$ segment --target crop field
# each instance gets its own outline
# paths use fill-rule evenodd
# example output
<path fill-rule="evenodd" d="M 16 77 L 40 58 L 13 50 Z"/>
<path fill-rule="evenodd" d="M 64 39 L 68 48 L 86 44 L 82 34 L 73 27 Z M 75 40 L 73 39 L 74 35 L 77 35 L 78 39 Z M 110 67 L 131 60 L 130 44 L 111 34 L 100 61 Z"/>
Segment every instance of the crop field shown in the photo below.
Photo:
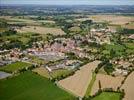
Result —
<path fill-rule="evenodd" d="M 28 67 L 31 67 L 31 64 L 23 62 L 16 62 L 2 67 L 1 66 L 0 70 L 8 72 L 13 72 L 18 70 L 21 69 Z"/>
<path fill-rule="evenodd" d="M 90 100 L 120 100 L 120 93 L 108 92 L 102 92 L 101 94 L 97 96 Z"/>
<path fill-rule="evenodd" d="M 22 29 L 17 29 L 16 28 L 17 32 L 23 33 L 32 32 L 41 34 L 45 34 L 50 33 L 54 35 L 64 35 L 65 34 L 64 31 L 63 31 L 59 28 L 49 28 L 37 26 L 27 26 L 25 27 L 20 28 Z"/>
<path fill-rule="evenodd" d="M 76 27 L 71 27 L 69 30 L 72 32 L 80 32 L 81 31 L 80 27 L 74 26 Z"/>
<path fill-rule="evenodd" d="M 55 83 L 52 83 L 46 78 L 40 76 L 29 71 L 27 72 L 25 72 L 15 77 L 5 80 L 0 80 L 0 96 L 1 100 L 76 100 L 74 96 L 57 87 L 57 86 L 53 84 Z"/>
<path fill-rule="evenodd" d="M 94 69 L 95 71 L 95 69 L 100 62 L 101 61 L 95 61 L 90 63 L 89 63 L 81 67 L 80 70 L 76 71 L 75 74 L 64 79 L 59 81 L 58 84 L 62 87 L 76 95 L 82 97 L 85 95 L 87 88 L 92 78 L 92 73 Z"/>
<path fill-rule="evenodd" d="M 125 96 L 123 100 L 133 100 L 134 96 L 134 72 L 132 72 L 127 78 L 125 81 L 125 82 L 121 88 L 122 89 L 126 90 L 125 91 Z"/>
<path fill-rule="evenodd" d="M 132 22 L 134 21 L 134 17 L 129 16 L 115 15 L 91 15 L 87 18 L 80 18 L 75 20 L 78 21 L 82 21 L 91 20 L 91 19 L 96 22 L 108 22 L 113 25 L 123 25 L 123 27 L 130 28 L 130 29 L 134 28 L 132 24 L 134 24 Z"/>
<path fill-rule="evenodd" d="M 62 69 L 58 69 L 60 70 L 56 70 L 51 73 L 51 76 L 54 78 L 60 77 L 63 76 L 63 77 L 71 73 L 72 71 L 73 70 Z"/>
<path fill-rule="evenodd" d="M 37 72 L 38 74 L 47 78 L 51 78 L 50 77 L 48 70 L 44 67 L 40 67 L 33 69 L 33 72 Z"/>
<path fill-rule="evenodd" d="M 115 90 L 122 85 L 121 84 L 121 83 L 124 79 L 125 78 L 121 76 L 115 77 L 114 77 L 107 75 L 101 74 L 97 74 L 96 79 L 92 88 L 91 96 L 92 95 L 94 95 L 99 89 L 99 82 L 100 80 L 101 87 L 102 89 L 107 88 L 113 88 Z"/>
<path fill-rule="evenodd" d="M 125 25 L 127 23 L 134 21 L 134 18 L 132 17 L 127 16 L 115 15 L 94 15 L 90 17 L 92 18 L 90 19 L 94 19 L 93 20 L 98 22 L 105 21 L 110 22 L 110 24 L 117 25 Z"/>
<path fill-rule="evenodd" d="M 123 27 L 129 29 L 134 29 L 134 21 L 132 22 L 131 22 L 122 26 Z"/>
<path fill-rule="evenodd" d="M 9 24 L 21 24 L 34 25 L 41 25 L 41 23 L 56 23 L 54 21 L 46 20 L 34 20 L 26 18 L 21 18 L 8 16 L 1 16 L 0 18 L 2 18 L 8 21 Z"/>

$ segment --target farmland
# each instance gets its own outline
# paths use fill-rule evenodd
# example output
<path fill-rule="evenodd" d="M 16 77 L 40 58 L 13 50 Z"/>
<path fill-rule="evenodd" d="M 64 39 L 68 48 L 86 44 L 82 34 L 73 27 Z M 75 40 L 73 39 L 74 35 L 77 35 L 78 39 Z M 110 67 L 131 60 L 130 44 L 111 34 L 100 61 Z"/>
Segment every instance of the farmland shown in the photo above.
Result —
<path fill-rule="evenodd" d="M 132 100 L 134 97 L 134 89 L 133 88 L 134 82 L 133 78 L 134 80 L 134 72 L 132 72 L 127 78 L 125 81 L 125 82 L 121 88 L 124 89 L 126 94 L 123 100 Z"/>
<path fill-rule="evenodd" d="M 101 74 L 97 74 L 95 82 L 92 88 L 92 90 L 91 95 L 95 94 L 99 89 L 99 82 L 100 80 L 101 87 L 102 89 L 109 88 L 113 88 L 115 90 L 122 85 L 121 84 L 121 83 L 124 79 L 125 78 L 121 76 L 115 77 L 114 77 L 107 75 Z"/>
<path fill-rule="evenodd" d="M 33 68 L 33 72 L 37 72 L 38 74 L 47 78 L 51 78 L 50 77 L 49 73 L 47 69 L 43 67 L 39 67 L 34 69 Z"/>
<path fill-rule="evenodd" d="M 60 69 L 58 70 L 56 70 L 51 73 L 51 75 L 53 78 L 64 77 L 68 75 L 72 72 L 72 70 Z"/>
<path fill-rule="evenodd" d="M 12 72 L 28 67 L 26 68 L 31 67 L 31 64 L 23 62 L 16 62 L 2 67 L 1 66 L 0 70 L 10 72 Z"/>
<path fill-rule="evenodd" d="M 28 17 L 21 18 L 17 17 L 5 16 L 7 17 L 3 16 L 0 16 L 0 18 L 3 18 L 8 21 L 9 24 L 22 24 L 33 25 L 37 25 L 38 26 L 42 24 L 40 23 L 56 23 L 54 21 L 48 20 L 34 20 L 30 19 L 30 16 Z"/>
<path fill-rule="evenodd" d="M 73 96 L 61 89 L 56 86 L 47 79 L 31 72 L 25 72 L 17 76 L 7 80 L 0 80 L 0 94 L 1 100 L 75 100 L 75 97 Z"/>
<path fill-rule="evenodd" d="M 134 6 L 126 5 L 91 5 L 61 5 L 57 5 L 58 0 L 55 5 L 43 5 L 43 3 L 38 5 L 30 5 L 30 3 L 26 5 L 17 5 L 1 5 L 0 14 L 1 12 L 0 19 L 0 99 L 3 100 L 131 100 L 134 98 L 133 81 L 134 73 L 133 75 L 134 67 Z"/>
<path fill-rule="evenodd" d="M 97 96 L 96 96 L 92 99 L 90 100 L 120 100 L 120 93 L 106 92 L 102 92 L 102 93 Z"/>
<path fill-rule="evenodd" d="M 72 76 L 66 78 L 58 82 L 59 85 L 78 96 L 83 97 L 85 95 L 88 85 L 90 82 L 92 78 L 92 72 L 97 66 L 100 62 L 101 61 L 95 61 L 90 63 L 89 63 L 81 67 L 80 70 L 79 70 Z"/>
<path fill-rule="evenodd" d="M 17 29 L 17 32 L 24 33 L 31 32 L 35 33 L 44 34 L 50 33 L 54 35 L 64 35 L 65 33 L 59 28 L 51 28 L 36 26 L 28 26 L 24 27 L 20 28 L 22 29 Z"/>
<path fill-rule="evenodd" d="M 134 20 L 133 17 L 126 16 L 116 15 L 94 15 L 90 17 L 92 18 L 90 19 L 94 19 L 92 20 L 99 22 L 106 21 L 110 23 L 110 24 L 117 25 L 125 25 L 125 24 L 130 22 Z"/>

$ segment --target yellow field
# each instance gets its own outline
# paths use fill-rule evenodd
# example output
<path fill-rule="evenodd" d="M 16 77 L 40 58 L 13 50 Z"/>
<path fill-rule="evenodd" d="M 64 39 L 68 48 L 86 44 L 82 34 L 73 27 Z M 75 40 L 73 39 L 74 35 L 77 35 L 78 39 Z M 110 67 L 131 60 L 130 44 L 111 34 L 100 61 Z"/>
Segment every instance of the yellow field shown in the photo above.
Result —
<path fill-rule="evenodd" d="M 92 95 L 94 95 L 99 89 L 99 80 L 101 84 L 101 87 L 102 89 L 107 88 L 113 88 L 115 91 L 120 85 L 121 87 L 121 83 L 124 79 L 125 78 L 121 76 L 115 77 L 114 77 L 107 75 L 101 74 L 97 74 L 96 80 L 92 88 L 91 96 Z"/>
<path fill-rule="evenodd" d="M 133 22 L 134 21 L 134 17 L 128 16 L 114 15 L 90 15 L 89 18 L 80 18 L 75 20 L 80 21 L 91 20 L 91 19 L 96 22 L 102 22 L 106 21 L 110 23 L 110 24 L 119 25 L 125 25 L 126 23 Z M 134 27 L 133 25 L 132 27 Z"/>
<path fill-rule="evenodd" d="M 122 87 L 122 89 L 126 90 L 125 91 L 125 96 L 123 100 L 133 100 L 134 98 L 134 72 L 132 72 L 125 81 L 125 82 Z"/>
<path fill-rule="evenodd" d="M 134 21 L 134 17 L 123 16 L 119 15 L 121 16 L 113 15 L 95 15 L 90 17 L 95 21 L 99 22 L 103 21 L 107 21 L 111 23 L 109 24 L 119 25 L 123 25 L 129 22 Z"/>
<path fill-rule="evenodd" d="M 49 28 L 37 26 L 25 26 L 27 27 L 23 27 L 20 29 L 16 29 L 18 33 L 19 31 L 21 33 L 32 32 L 41 34 L 45 34 L 50 33 L 54 35 L 64 35 L 65 34 L 64 31 L 63 31 L 59 28 Z"/>
<path fill-rule="evenodd" d="M 95 61 L 90 63 L 89 63 L 80 68 L 80 70 L 76 71 L 76 73 L 74 75 L 67 78 L 59 81 L 58 84 L 62 87 L 76 95 L 82 97 L 85 95 L 87 88 L 92 78 L 92 73 L 94 69 L 95 71 L 95 69 L 98 65 L 100 62 L 101 61 Z"/>
<path fill-rule="evenodd" d="M 47 77 L 45 78 L 50 78 L 50 76 L 46 68 L 42 67 L 37 68 L 33 69 L 33 72 L 36 72 L 42 76 Z"/>

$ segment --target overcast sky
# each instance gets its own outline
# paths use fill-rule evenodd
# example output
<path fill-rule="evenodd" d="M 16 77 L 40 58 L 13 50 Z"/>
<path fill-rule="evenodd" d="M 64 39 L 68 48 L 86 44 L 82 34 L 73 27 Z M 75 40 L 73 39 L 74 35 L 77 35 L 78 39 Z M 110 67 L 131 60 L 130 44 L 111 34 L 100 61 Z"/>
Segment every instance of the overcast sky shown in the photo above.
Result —
<path fill-rule="evenodd" d="M 49 5 L 134 5 L 134 0 L 0 0 L 0 4 L 34 4 Z"/>

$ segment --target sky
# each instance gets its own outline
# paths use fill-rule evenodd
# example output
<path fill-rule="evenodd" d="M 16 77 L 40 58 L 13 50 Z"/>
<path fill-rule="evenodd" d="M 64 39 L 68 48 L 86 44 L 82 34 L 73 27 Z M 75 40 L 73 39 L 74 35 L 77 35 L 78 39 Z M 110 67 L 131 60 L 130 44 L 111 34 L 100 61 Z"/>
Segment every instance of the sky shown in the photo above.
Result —
<path fill-rule="evenodd" d="M 49 5 L 134 5 L 134 0 L 0 0 L 0 4 L 34 4 Z"/>

